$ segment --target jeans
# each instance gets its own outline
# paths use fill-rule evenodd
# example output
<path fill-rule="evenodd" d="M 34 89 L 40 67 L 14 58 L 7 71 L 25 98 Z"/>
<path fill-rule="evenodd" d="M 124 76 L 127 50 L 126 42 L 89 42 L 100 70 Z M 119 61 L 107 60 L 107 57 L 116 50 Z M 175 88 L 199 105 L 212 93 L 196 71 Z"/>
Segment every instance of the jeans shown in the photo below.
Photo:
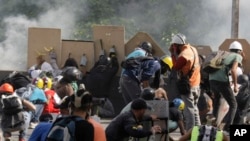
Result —
<path fill-rule="evenodd" d="M 193 127 L 193 126 L 197 125 L 201 125 L 199 113 L 198 105 L 198 100 L 200 96 L 200 87 L 198 86 L 196 86 L 191 88 L 191 93 L 187 95 L 181 95 L 181 97 L 185 104 L 185 107 L 183 112 L 185 120 L 185 127 L 187 131 Z"/>
<path fill-rule="evenodd" d="M 19 138 L 25 138 L 25 140 L 28 140 L 28 137 L 26 135 L 28 131 L 30 121 L 31 121 L 32 112 L 30 111 L 24 111 L 25 125 L 25 130 L 20 131 L 19 134 Z"/>
<path fill-rule="evenodd" d="M 23 113 L 25 121 L 25 129 L 20 131 L 19 132 L 19 138 L 25 138 L 25 140 L 28 140 L 28 137 L 26 136 L 28 131 L 29 125 L 31 118 L 31 112 L 29 111 L 23 111 Z M 11 132 L 4 132 L 3 135 L 4 133 L 4 137 L 11 137 L 12 133 L 11 135 Z"/>
<path fill-rule="evenodd" d="M 125 104 L 126 105 L 135 99 L 139 98 L 141 93 L 141 89 L 140 85 L 136 81 L 132 79 L 128 76 L 124 75 L 122 75 L 120 79 L 120 85 L 121 91 Z"/>
<path fill-rule="evenodd" d="M 229 130 L 230 125 L 232 124 L 236 113 L 237 106 L 237 102 L 234 95 L 232 88 L 230 86 L 229 82 L 221 82 L 213 80 L 210 80 L 210 87 L 214 94 L 213 105 L 213 115 L 217 118 L 219 110 L 220 102 L 220 98 L 222 95 L 227 102 L 229 106 L 229 110 L 225 117 L 224 116 L 223 123 L 225 123 L 224 129 L 227 130 Z"/>
<path fill-rule="evenodd" d="M 36 110 L 32 113 L 32 117 L 31 122 L 39 122 L 39 117 L 40 117 L 42 113 L 44 108 L 44 104 L 34 104 L 36 108 Z"/>

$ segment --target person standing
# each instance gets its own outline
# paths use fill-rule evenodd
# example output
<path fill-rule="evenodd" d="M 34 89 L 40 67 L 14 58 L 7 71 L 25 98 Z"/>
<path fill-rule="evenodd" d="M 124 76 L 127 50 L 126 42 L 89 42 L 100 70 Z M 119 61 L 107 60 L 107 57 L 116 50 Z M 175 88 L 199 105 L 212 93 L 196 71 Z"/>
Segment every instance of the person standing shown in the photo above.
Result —
<path fill-rule="evenodd" d="M 196 48 L 192 47 L 190 44 L 186 43 L 186 36 L 180 33 L 178 33 L 172 37 L 171 45 L 169 49 L 171 53 L 173 63 L 173 67 L 172 69 L 178 72 L 179 77 L 187 77 L 191 87 L 190 93 L 186 94 L 181 93 L 181 97 L 183 101 L 184 101 L 186 106 L 183 113 L 184 113 L 185 120 L 186 124 L 186 130 L 190 130 L 193 126 L 202 124 L 200 122 L 199 111 L 197 105 L 200 94 L 200 81 L 201 77 L 200 72 L 200 66 L 198 54 Z"/>
<path fill-rule="evenodd" d="M 225 131 L 229 131 L 229 127 L 233 122 L 235 115 L 237 107 L 237 103 L 234 94 L 238 92 L 237 75 L 237 70 L 238 66 L 242 64 L 242 58 L 243 52 L 242 45 L 237 41 L 235 41 L 230 44 L 229 49 L 231 53 L 223 60 L 224 66 L 219 70 L 213 73 L 209 73 L 209 79 L 210 87 L 214 94 L 213 105 L 213 114 L 217 119 L 218 117 L 220 102 L 220 98 L 222 95 L 225 99 L 229 106 L 229 110 L 222 122 L 226 123 L 225 124 L 224 129 Z M 233 91 L 232 89 L 229 82 L 229 72 L 231 72 L 232 79 L 233 85 Z"/>

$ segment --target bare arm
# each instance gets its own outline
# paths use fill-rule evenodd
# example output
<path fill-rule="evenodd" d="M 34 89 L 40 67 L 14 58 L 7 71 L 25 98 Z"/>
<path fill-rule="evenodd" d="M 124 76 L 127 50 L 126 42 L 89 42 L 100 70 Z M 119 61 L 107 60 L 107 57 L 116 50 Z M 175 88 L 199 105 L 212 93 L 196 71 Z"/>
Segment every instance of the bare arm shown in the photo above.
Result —
<path fill-rule="evenodd" d="M 223 140 L 221 141 L 230 141 L 229 137 L 223 133 Z"/>
<path fill-rule="evenodd" d="M 238 62 L 235 61 L 232 66 L 231 71 L 231 75 L 233 80 L 234 90 L 235 93 L 238 92 L 237 79 L 237 74 Z"/>
<path fill-rule="evenodd" d="M 192 129 L 189 130 L 189 131 L 180 138 L 179 137 L 179 141 L 187 141 L 191 139 L 191 137 Z"/>
<path fill-rule="evenodd" d="M 186 129 L 185 131 L 183 120 L 179 120 L 178 122 L 178 126 L 180 130 L 181 134 L 182 135 L 186 134 Z"/>
<path fill-rule="evenodd" d="M 32 103 L 24 99 L 22 99 L 23 105 L 27 107 L 30 111 L 35 111 L 36 109 L 35 105 Z"/>

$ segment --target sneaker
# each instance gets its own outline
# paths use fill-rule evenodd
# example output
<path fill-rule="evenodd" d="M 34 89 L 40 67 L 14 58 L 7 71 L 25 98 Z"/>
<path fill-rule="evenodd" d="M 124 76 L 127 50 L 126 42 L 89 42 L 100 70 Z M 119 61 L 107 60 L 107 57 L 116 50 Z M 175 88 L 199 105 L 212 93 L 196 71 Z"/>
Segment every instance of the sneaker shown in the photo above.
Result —
<path fill-rule="evenodd" d="M 31 122 L 29 127 L 30 129 L 34 129 L 38 124 L 37 122 Z"/>

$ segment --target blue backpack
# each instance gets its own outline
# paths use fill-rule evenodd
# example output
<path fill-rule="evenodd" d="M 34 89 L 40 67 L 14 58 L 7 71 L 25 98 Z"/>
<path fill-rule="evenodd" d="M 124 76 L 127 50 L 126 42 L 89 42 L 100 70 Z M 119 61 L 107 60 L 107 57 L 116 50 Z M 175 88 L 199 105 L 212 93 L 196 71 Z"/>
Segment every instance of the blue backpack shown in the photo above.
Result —
<path fill-rule="evenodd" d="M 67 117 L 61 117 L 57 119 L 56 120 L 53 124 L 47 136 L 46 141 L 74 141 L 76 140 L 75 133 L 75 122 L 78 121 L 85 120 L 80 117 L 76 116 L 69 116 Z"/>

